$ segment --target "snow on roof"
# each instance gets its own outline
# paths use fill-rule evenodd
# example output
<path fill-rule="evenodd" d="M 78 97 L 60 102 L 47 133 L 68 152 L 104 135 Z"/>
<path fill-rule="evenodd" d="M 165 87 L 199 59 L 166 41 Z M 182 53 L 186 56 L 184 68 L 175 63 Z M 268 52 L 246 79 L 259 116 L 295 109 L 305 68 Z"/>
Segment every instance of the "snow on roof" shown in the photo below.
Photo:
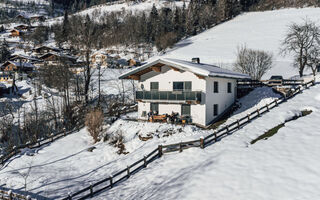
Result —
<path fill-rule="evenodd" d="M 131 75 L 143 70 L 156 64 L 159 63 L 172 66 L 183 70 L 189 71 L 198 75 L 204 76 L 207 77 L 221 77 L 232 78 L 241 79 L 250 78 L 250 76 L 248 75 L 236 72 L 226 69 L 221 68 L 214 65 L 199 63 L 195 63 L 190 61 L 186 61 L 177 59 L 169 58 L 161 58 L 157 60 L 146 64 L 141 66 L 121 75 L 121 76 L 118 78 L 123 79 Z"/>
<path fill-rule="evenodd" d="M 35 61 L 39 61 L 39 59 L 32 57 L 24 55 L 18 54 L 14 54 L 9 58 L 11 59 L 15 59 L 13 58 L 19 57 L 30 60 Z"/>
<path fill-rule="evenodd" d="M 19 62 L 8 61 L 2 65 L 6 65 L 6 63 L 9 63 L 14 65 L 18 67 L 32 68 L 36 67 L 32 64 L 30 63 Z"/>

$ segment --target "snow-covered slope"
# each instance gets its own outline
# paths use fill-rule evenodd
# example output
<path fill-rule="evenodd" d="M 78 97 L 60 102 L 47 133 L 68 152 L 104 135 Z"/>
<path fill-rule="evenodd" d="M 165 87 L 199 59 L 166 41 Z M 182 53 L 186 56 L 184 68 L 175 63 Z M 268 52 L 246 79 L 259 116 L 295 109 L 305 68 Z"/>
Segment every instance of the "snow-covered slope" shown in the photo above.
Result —
<path fill-rule="evenodd" d="M 154 4 L 158 10 L 159 9 L 163 7 L 175 8 L 176 7 L 182 7 L 183 5 L 183 1 L 179 1 L 157 0 L 146 0 L 148 1 L 140 2 L 135 2 L 117 1 L 112 3 L 97 5 L 79 12 L 75 14 L 78 15 L 84 16 L 88 15 L 94 18 L 94 20 L 99 21 L 100 17 L 104 16 L 112 12 L 121 12 L 125 13 L 127 12 L 138 13 L 143 11 L 148 13 L 151 9 Z M 64 17 L 59 17 L 46 21 L 50 24 L 51 24 L 62 21 Z M 188 5 L 188 1 L 185 1 L 186 5 Z"/>
<path fill-rule="evenodd" d="M 318 199 L 320 195 L 319 187 L 320 183 L 319 161 L 320 153 L 319 149 L 320 135 L 319 131 L 320 107 L 320 85 L 317 85 L 276 108 L 219 142 L 202 150 L 197 148 L 189 149 L 182 153 L 165 154 L 161 159 L 150 164 L 148 168 L 135 175 L 117 187 L 94 198 L 97 199 L 146 199 L 150 200 L 163 199 L 191 200 L 196 199 L 210 199 L 223 200 L 227 199 L 250 200 L 290 200 L 305 200 Z M 262 140 L 250 146 L 251 141 L 266 131 L 282 123 L 287 119 L 297 114 L 304 109 L 310 109 L 314 111 L 309 115 L 287 123 L 278 133 L 267 140 Z"/>
<path fill-rule="evenodd" d="M 304 8 L 300 9 L 285 9 L 273 11 L 257 12 L 246 13 L 239 16 L 230 21 L 224 23 L 210 29 L 196 36 L 184 40 L 177 44 L 175 48 L 163 56 L 180 59 L 191 60 L 192 57 L 200 57 L 202 63 L 215 64 L 219 66 L 230 68 L 232 64 L 236 59 L 237 47 L 241 45 L 245 45 L 249 48 L 265 50 L 273 53 L 275 60 L 274 59 L 275 67 L 267 73 L 263 78 L 268 78 L 274 74 L 279 74 L 288 77 L 298 74 L 298 71 L 291 67 L 292 60 L 292 56 L 283 57 L 279 55 L 280 44 L 286 33 L 289 24 L 293 22 L 302 22 L 303 19 L 307 18 L 318 23 L 320 18 L 320 8 Z"/>
<path fill-rule="evenodd" d="M 49 197 L 55 199 L 62 197 L 70 192 L 74 192 L 85 187 L 90 183 L 96 182 L 109 175 L 124 168 L 128 165 L 142 158 L 142 156 L 147 154 L 160 144 L 167 144 L 196 139 L 213 132 L 209 130 L 202 130 L 194 126 L 185 126 L 185 127 L 168 124 L 140 122 L 122 120 L 118 120 L 110 127 L 106 133 L 110 135 L 122 134 L 124 137 L 124 142 L 126 150 L 129 154 L 119 156 L 116 152 L 118 149 L 110 145 L 106 142 L 100 142 L 93 145 L 92 140 L 87 131 L 83 129 L 79 132 L 68 136 L 57 141 L 47 146 L 31 151 L 28 150 L 12 159 L 8 164 L 0 170 L 0 185 L 7 184 L 3 186 L 18 190 L 23 186 L 23 179 L 19 174 L 26 172 L 29 166 L 33 166 L 28 181 L 27 190 L 33 194 L 37 194 L 40 197 Z M 251 108 L 272 101 L 279 96 L 273 93 L 271 88 L 265 88 L 257 89 L 244 98 L 240 100 L 242 107 L 241 111 L 238 115 L 249 113 Z M 152 139 L 144 142 L 139 139 L 139 136 L 145 137 L 152 136 Z M 96 148 L 90 153 L 87 149 L 94 146 Z"/>

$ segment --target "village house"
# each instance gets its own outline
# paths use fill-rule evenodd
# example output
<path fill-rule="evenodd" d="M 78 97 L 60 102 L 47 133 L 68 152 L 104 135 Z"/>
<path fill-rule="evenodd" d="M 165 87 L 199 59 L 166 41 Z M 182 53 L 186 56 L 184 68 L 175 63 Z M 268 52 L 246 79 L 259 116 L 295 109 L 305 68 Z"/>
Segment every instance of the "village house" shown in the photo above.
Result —
<path fill-rule="evenodd" d="M 10 37 L 19 37 L 23 35 L 23 31 L 21 31 L 16 29 L 12 29 L 10 32 Z"/>
<path fill-rule="evenodd" d="M 220 68 L 214 65 L 202 64 L 198 58 L 194 59 L 192 62 L 168 58 L 162 58 L 134 69 L 120 76 L 119 79 L 131 79 L 139 81 L 136 93 L 136 99 L 138 102 L 138 115 L 140 119 L 148 119 L 147 115 L 149 111 L 155 112 L 159 114 L 164 114 L 179 113 L 181 117 L 188 116 L 192 123 L 205 126 L 215 121 L 227 111 L 235 102 L 237 94 L 237 79 L 246 79 L 251 78 L 247 75 Z"/>
<path fill-rule="evenodd" d="M 33 64 L 29 63 L 18 62 L 8 61 L 2 65 L 1 70 L 5 72 L 12 72 L 27 73 L 32 72 L 36 68 Z"/>
<path fill-rule="evenodd" d="M 44 64 L 51 65 L 59 65 L 63 63 L 63 64 L 67 64 L 71 66 L 76 65 L 77 65 L 77 59 L 71 56 L 65 55 L 65 54 L 49 52 L 45 54 L 38 59 L 40 59 L 44 61 L 42 64 L 43 66 Z"/>
<path fill-rule="evenodd" d="M 58 53 L 62 51 L 62 50 L 59 49 L 54 47 L 45 46 L 41 46 L 39 47 L 38 47 L 34 49 L 33 48 L 33 53 L 37 54 L 38 55 L 42 55 L 48 53 Z"/>
<path fill-rule="evenodd" d="M 140 61 L 139 61 L 135 59 L 131 58 L 132 59 L 127 60 L 128 66 L 131 67 L 136 66 L 140 66 L 141 65 Z"/>
<path fill-rule="evenodd" d="M 108 67 L 108 54 L 101 52 L 97 52 L 93 54 L 92 54 L 90 58 L 91 58 L 90 66 L 94 68 L 96 68 L 100 65 L 101 68 L 105 68 Z"/>
<path fill-rule="evenodd" d="M 42 15 L 32 15 L 34 16 L 30 16 L 29 20 L 31 20 L 29 21 L 33 23 L 36 22 L 44 22 L 46 19 L 46 17 Z"/>
<path fill-rule="evenodd" d="M 17 62 L 24 62 L 24 63 L 28 62 L 32 63 L 40 61 L 36 58 L 31 57 L 23 55 L 15 54 L 17 55 L 12 55 L 9 59 L 10 61 Z"/>

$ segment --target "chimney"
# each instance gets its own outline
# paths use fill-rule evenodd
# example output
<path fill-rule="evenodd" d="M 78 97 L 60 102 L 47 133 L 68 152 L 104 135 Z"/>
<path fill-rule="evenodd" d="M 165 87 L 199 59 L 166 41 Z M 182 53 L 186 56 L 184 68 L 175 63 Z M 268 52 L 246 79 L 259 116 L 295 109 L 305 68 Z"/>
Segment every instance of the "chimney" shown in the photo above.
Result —
<path fill-rule="evenodd" d="M 192 58 L 192 62 L 195 63 L 200 64 L 200 58 L 198 57 L 194 58 Z"/>

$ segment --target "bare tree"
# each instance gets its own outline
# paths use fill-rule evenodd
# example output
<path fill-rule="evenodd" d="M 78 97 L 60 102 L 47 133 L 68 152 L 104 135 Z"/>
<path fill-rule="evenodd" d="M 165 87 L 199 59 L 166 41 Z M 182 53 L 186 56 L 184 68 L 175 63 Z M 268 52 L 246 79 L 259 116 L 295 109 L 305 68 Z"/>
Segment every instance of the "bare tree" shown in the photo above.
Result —
<path fill-rule="evenodd" d="M 312 71 L 314 77 L 315 79 L 317 68 L 320 64 L 320 44 L 318 41 L 316 45 L 312 47 L 308 56 L 308 57 L 307 61 L 308 59 L 307 65 Z"/>
<path fill-rule="evenodd" d="M 250 75 L 252 79 L 256 80 L 260 80 L 265 73 L 270 69 L 272 68 L 273 60 L 273 55 L 270 53 L 263 51 L 259 50 L 255 50 L 249 49 L 245 46 L 240 46 L 242 47 L 238 47 L 237 58 L 236 62 L 234 63 L 234 67 L 236 71 Z"/>
<path fill-rule="evenodd" d="M 320 34 L 319 29 L 315 24 L 315 23 L 310 21 L 307 19 L 305 20 L 304 20 L 303 24 L 300 24 L 294 23 L 289 26 L 289 29 L 282 43 L 281 53 L 284 55 L 291 53 L 293 54 L 295 58 L 294 62 L 294 66 L 298 68 L 300 77 L 304 76 L 303 75 L 304 70 L 307 65 L 310 51 L 311 51 L 320 38 Z"/>

